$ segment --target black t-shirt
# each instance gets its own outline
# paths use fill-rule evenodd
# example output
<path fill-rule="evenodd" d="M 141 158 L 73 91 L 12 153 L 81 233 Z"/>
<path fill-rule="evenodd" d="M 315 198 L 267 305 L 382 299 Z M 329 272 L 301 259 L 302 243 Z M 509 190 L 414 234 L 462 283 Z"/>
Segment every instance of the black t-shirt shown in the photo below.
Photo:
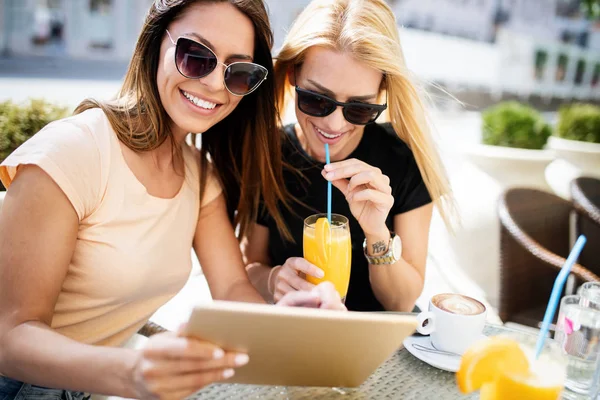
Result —
<path fill-rule="evenodd" d="M 280 211 L 296 243 L 287 242 L 279 233 L 274 220 L 265 210 L 261 211 L 257 222 L 269 229 L 269 254 L 272 265 L 283 265 L 289 257 L 302 257 L 303 220 L 312 214 L 326 212 L 327 202 L 327 182 L 321 174 L 324 165 L 310 158 L 300 145 L 293 124 L 284 127 L 283 153 L 284 161 L 301 172 L 303 177 L 289 170 L 284 170 L 284 177 L 287 189 L 290 194 L 308 207 L 292 202 L 293 209 L 297 216 L 284 207 L 280 207 Z M 399 139 L 390 124 L 370 124 L 365 127 L 364 134 L 358 146 L 348 157 L 358 159 L 372 166 L 377 167 L 390 178 L 390 184 L 395 202 L 386 221 L 387 227 L 393 232 L 393 217 L 430 203 L 431 199 L 411 151 L 405 143 Z M 384 311 L 383 307 L 376 298 L 371 288 L 369 277 L 368 263 L 363 252 L 364 233 L 350 211 L 349 206 L 344 196 L 337 188 L 332 187 L 332 213 L 344 215 L 349 219 L 352 245 L 352 260 L 351 275 L 346 304 L 349 310 L 360 311 Z"/>

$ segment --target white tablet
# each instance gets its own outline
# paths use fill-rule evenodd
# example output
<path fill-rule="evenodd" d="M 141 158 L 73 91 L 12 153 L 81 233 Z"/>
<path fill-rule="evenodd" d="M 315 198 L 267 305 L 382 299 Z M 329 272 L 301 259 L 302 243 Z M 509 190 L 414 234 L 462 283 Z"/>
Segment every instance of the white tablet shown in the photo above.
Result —
<path fill-rule="evenodd" d="M 192 312 L 186 328 L 186 335 L 210 341 L 227 350 L 246 352 L 251 359 L 246 366 L 236 369 L 236 375 L 226 382 L 265 385 L 345 387 L 356 387 L 363 383 L 369 376 L 401 346 L 404 339 L 415 331 L 417 323 L 416 316 L 379 313 L 348 312 L 231 302 L 216 301 L 207 304 L 196 306 Z"/>

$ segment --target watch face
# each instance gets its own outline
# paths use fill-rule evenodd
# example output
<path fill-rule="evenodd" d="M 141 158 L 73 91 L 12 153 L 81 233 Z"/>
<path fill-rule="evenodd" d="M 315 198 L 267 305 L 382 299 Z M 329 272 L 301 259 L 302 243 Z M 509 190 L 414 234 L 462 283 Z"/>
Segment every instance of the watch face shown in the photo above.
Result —
<path fill-rule="evenodd" d="M 402 250 L 402 246 L 400 238 L 397 235 L 393 237 L 392 244 L 392 254 L 394 258 L 397 262 L 401 257 Z"/>

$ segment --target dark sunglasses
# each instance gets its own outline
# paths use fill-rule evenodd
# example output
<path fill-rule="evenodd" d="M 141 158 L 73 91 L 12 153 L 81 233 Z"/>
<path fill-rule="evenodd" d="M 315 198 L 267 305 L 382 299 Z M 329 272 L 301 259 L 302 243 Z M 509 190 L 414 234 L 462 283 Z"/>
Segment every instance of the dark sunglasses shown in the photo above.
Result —
<path fill-rule="evenodd" d="M 254 63 L 246 62 L 235 62 L 228 65 L 219 62 L 215 53 L 205 45 L 185 37 L 178 37 L 175 42 L 167 29 L 168 37 L 176 47 L 175 54 L 175 64 L 180 74 L 189 79 L 199 79 L 207 76 L 216 69 L 219 64 L 225 67 L 224 76 L 224 84 L 228 91 L 234 95 L 239 96 L 243 96 L 251 93 L 258 88 L 263 81 L 267 79 L 268 71 L 265 67 Z"/>
<path fill-rule="evenodd" d="M 297 94 L 298 108 L 305 114 L 316 117 L 324 117 L 333 113 L 338 106 L 342 108 L 343 116 L 349 123 L 357 125 L 365 125 L 374 122 L 387 107 L 387 103 L 382 105 L 354 102 L 343 103 L 321 94 L 296 86 L 295 89 Z"/>

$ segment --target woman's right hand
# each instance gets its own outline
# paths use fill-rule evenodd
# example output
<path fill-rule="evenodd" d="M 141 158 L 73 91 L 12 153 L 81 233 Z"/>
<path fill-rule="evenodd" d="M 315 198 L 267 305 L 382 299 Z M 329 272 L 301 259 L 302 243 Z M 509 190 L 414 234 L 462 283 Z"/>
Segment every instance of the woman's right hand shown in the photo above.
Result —
<path fill-rule="evenodd" d="M 299 257 L 292 257 L 287 259 L 283 265 L 274 267 L 275 270 L 272 272 L 268 288 L 272 288 L 273 298 L 276 303 L 287 293 L 301 290 L 304 291 L 311 291 L 315 286 L 304 279 L 299 273 L 302 273 L 308 276 L 312 276 L 316 278 L 324 278 L 324 273 L 321 269 L 310 263 L 306 259 Z"/>
<path fill-rule="evenodd" d="M 234 373 L 234 368 L 243 366 L 249 362 L 246 354 L 226 352 L 214 344 L 193 338 L 182 337 L 173 331 L 152 336 L 145 347 L 138 352 L 138 356 L 134 365 L 132 377 L 135 397 L 141 399 L 182 399 L 198 391 L 209 384 L 230 378 Z"/>

